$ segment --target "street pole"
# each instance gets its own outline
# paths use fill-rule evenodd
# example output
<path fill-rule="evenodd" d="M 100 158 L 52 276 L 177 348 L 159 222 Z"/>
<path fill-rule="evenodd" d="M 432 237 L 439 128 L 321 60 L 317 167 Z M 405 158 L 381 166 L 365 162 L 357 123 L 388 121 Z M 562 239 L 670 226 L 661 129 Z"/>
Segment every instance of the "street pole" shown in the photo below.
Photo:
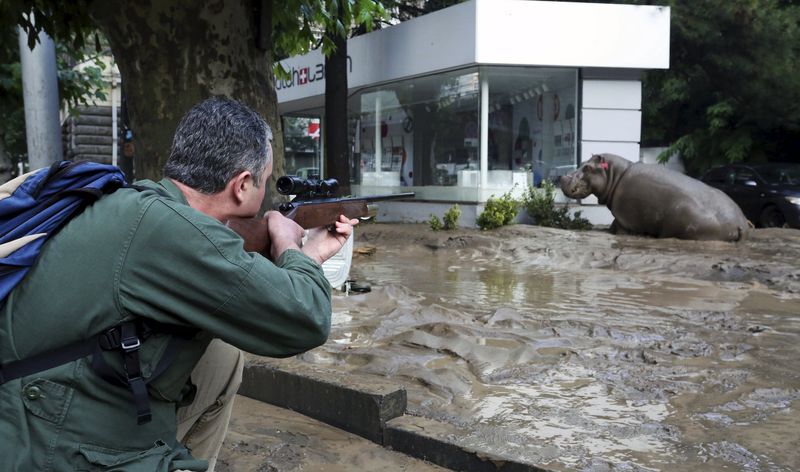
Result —
<path fill-rule="evenodd" d="M 58 81 L 55 50 L 55 45 L 52 39 L 42 31 L 38 36 L 39 40 L 32 51 L 28 46 L 28 34 L 19 26 L 19 43 L 27 143 L 29 170 L 47 167 L 63 158 L 61 129 L 59 111 Z"/>

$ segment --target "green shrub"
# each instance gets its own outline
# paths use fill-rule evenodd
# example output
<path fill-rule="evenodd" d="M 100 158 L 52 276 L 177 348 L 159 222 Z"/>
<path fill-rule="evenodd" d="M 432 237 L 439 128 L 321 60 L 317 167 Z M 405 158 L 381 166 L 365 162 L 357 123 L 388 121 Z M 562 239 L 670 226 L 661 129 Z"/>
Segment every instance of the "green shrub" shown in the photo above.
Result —
<path fill-rule="evenodd" d="M 443 219 L 444 221 L 444 230 L 450 230 L 458 228 L 458 220 L 461 214 L 461 211 L 458 204 L 454 204 L 444 215 Z"/>
<path fill-rule="evenodd" d="M 528 186 L 526 192 L 523 197 L 523 204 L 529 216 L 534 220 L 537 225 L 552 227 L 556 219 L 555 202 L 555 186 L 551 181 L 543 179 L 540 190 L 532 186 Z"/>
<path fill-rule="evenodd" d="M 494 229 L 512 223 L 519 210 L 520 202 L 512 198 L 510 191 L 502 195 L 500 198 L 490 197 L 486 203 L 484 210 L 478 217 L 476 222 L 481 230 L 485 230 Z"/>
<path fill-rule="evenodd" d="M 428 222 L 430 227 L 433 231 L 438 231 L 443 229 L 444 227 L 442 223 L 439 218 L 435 215 L 431 214 Z"/>
<path fill-rule="evenodd" d="M 430 227 L 433 231 L 446 230 L 452 230 L 458 227 L 457 223 L 461 213 L 460 207 L 455 203 L 451 208 L 446 211 L 443 218 L 443 223 L 438 216 L 431 214 L 428 222 Z"/>
<path fill-rule="evenodd" d="M 576 211 L 574 216 L 570 216 L 567 205 L 555 205 L 555 195 L 556 189 L 554 183 L 545 179 L 539 189 L 529 186 L 523 198 L 522 204 L 536 225 L 566 229 L 584 230 L 592 228 L 591 222 L 581 216 L 581 211 Z"/>

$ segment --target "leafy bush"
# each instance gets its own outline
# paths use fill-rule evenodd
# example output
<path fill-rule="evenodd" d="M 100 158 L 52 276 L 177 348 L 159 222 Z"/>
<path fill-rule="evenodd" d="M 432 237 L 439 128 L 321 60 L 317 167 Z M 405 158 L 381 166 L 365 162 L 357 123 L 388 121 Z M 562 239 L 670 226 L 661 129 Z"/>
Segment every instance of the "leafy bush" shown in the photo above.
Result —
<path fill-rule="evenodd" d="M 461 214 L 461 211 L 458 204 L 454 204 L 444 215 L 443 219 L 444 221 L 444 229 L 449 230 L 456 229 L 457 227 L 458 220 Z"/>
<path fill-rule="evenodd" d="M 554 183 L 545 179 L 539 189 L 529 186 L 526 193 L 523 197 L 523 205 L 526 209 L 529 215 L 537 225 L 548 227 L 553 227 L 565 229 L 584 230 L 592 228 L 591 222 L 581 216 L 581 211 L 576 211 L 573 217 L 569 214 L 567 205 L 555 205 L 555 187 Z"/>
<path fill-rule="evenodd" d="M 444 227 L 442 223 L 439 218 L 435 215 L 431 214 L 428 222 L 430 227 L 433 231 L 438 231 L 444 229 Z"/>
<path fill-rule="evenodd" d="M 478 217 L 476 221 L 481 230 L 487 230 L 510 224 L 518 214 L 520 202 L 512 198 L 510 191 L 502 195 L 500 198 L 490 197 L 486 203 L 484 210 Z"/>
<path fill-rule="evenodd" d="M 527 191 L 523 197 L 523 204 L 529 216 L 534 220 L 537 225 L 552 227 L 556 219 L 555 202 L 555 186 L 550 180 L 543 180 L 540 189 L 530 186 L 527 187 Z"/>
<path fill-rule="evenodd" d="M 452 230 L 457 228 L 458 220 L 461 214 L 461 211 L 457 203 L 450 208 L 450 209 L 446 211 L 443 218 L 444 222 L 442 222 L 437 215 L 431 214 L 428 222 L 430 227 L 433 231 L 446 230 Z"/>

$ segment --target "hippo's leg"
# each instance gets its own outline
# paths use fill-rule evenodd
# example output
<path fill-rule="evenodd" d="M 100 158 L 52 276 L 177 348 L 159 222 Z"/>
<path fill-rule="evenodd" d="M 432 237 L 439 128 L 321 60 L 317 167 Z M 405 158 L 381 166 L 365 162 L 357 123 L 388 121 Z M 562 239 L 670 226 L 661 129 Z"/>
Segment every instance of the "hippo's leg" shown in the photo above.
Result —
<path fill-rule="evenodd" d="M 612 234 L 621 235 L 636 235 L 637 233 L 632 232 L 624 227 L 619 223 L 617 219 L 614 219 L 610 225 L 609 230 Z"/>

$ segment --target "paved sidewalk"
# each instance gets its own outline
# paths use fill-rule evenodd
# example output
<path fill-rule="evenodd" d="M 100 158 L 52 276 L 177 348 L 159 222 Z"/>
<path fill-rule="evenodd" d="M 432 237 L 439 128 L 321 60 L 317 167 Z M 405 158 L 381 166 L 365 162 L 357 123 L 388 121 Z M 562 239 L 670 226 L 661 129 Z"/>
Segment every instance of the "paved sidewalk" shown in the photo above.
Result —
<path fill-rule="evenodd" d="M 355 470 L 389 472 L 399 471 L 442 472 L 448 470 L 429 463 L 389 450 L 358 436 L 333 427 L 300 414 L 239 395 L 236 400 L 231 425 L 216 468 L 217 472 L 265 472 L 306 471 L 347 472 Z"/>

